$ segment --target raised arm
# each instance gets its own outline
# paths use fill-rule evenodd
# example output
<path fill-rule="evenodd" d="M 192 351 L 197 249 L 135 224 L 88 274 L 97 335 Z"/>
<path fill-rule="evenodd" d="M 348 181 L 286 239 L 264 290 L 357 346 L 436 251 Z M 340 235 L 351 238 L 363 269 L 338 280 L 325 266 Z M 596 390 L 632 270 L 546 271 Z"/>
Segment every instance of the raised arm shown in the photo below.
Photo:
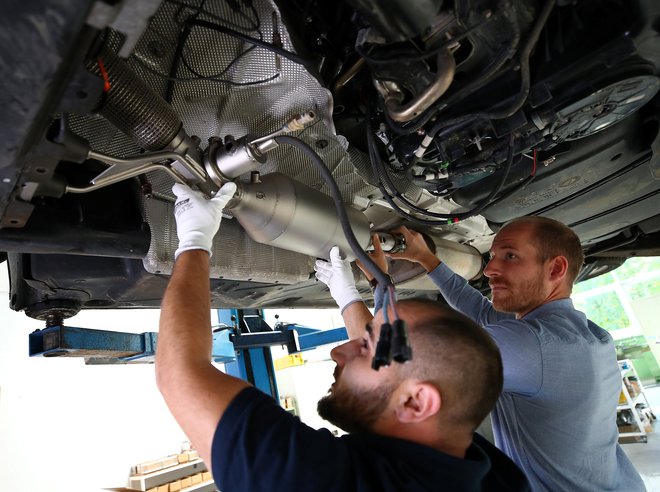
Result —
<path fill-rule="evenodd" d="M 406 247 L 402 253 L 388 254 L 391 258 L 404 259 L 421 264 L 429 274 L 429 278 L 435 283 L 445 300 L 454 308 L 473 319 L 478 323 L 484 326 L 502 320 L 516 318 L 513 315 L 497 312 L 493 307 L 490 301 L 474 288 L 464 279 L 450 270 L 429 248 L 421 233 L 409 230 L 405 227 L 401 227 L 391 232 L 404 235 Z"/>
<path fill-rule="evenodd" d="M 317 260 L 314 267 L 317 279 L 327 285 L 332 296 L 339 308 L 345 323 L 349 339 L 359 338 L 363 335 L 366 325 L 373 317 L 363 301 L 356 287 L 352 269 L 349 261 L 342 258 L 338 247 L 334 246 L 330 252 L 330 261 Z"/>
<path fill-rule="evenodd" d="M 207 200 L 199 194 L 182 185 L 176 185 L 173 189 L 178 198 L 175 208 L 179 246 L 175 254 L 176 260 L 173 272 L 162 302 L 156 360 L 156 378 L 158 386 L 172 414 L 205 461 L 210 464 L 211 445 L 215 430 L 222 415 L 231 401 L 248 383 L 224 374 L 213 366 L 211 360 L 212 338 L 210 318 L 209 262 L 212 240 L 219 227 L 222 209 L 237 189 L 232 182 L 223 187 L 213 199 Z"/>

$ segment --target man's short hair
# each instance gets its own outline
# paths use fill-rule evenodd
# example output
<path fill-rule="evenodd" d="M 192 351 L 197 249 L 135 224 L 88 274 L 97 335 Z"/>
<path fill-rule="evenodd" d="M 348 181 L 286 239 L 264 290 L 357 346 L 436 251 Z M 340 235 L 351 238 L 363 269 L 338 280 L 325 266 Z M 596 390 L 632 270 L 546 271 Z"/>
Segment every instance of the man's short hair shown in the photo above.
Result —
<path fill-rule="evenodd" d="M 502 362 L 499 349 L 485 330 L 472 320 L 449 307 L 426 299 L 402 300 L 398 304 L 411 307 L 417 316 L 412 319 L 408 316 L 409 337 L 413 352 L 413 360 L 402 368 L 404 375 L 434 384 L 440 390 L 442 401 L 441 417 L 453 425 L 467 425 L 472 432 L 486 417 L 493 408 L 502 390 L 503 380 Z"/>
<path fill-rule="evenodd" d="M 558 256 L 562 256 L 566 258 L 568 262 L 568 267 L 567 276 L 571 285 L 575 282 L 584 262 L 584 253 L 579 239 L 573 230 L 564 224 L 556 220 L 550 218 L 538 216 L 528 216 L 514 219 L 505 223 L 502 229 L 514 224 L 520 224 L 527 223 L 533 225 L 533 233 L 540 259 L 543 262 Z"/>

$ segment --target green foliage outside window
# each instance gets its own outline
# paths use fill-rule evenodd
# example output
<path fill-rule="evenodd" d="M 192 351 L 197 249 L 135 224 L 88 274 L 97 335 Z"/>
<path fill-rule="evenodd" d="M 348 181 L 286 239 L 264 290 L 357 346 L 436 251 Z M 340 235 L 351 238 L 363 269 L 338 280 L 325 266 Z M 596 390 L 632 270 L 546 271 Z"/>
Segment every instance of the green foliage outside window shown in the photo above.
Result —
<path fill-rule="evenodd" d="M 618 280 L 632 301 L 660 294 L 660 277 L 635 283 L 635 279 L 645 274 L 660 271 L 660 257 L 650 257 L 648 258 L 636 258 L 630 259 L 613 272 L 582 282 L 574 286 L 573 293 L 587 292 L 594 289 L 612 284 Z M 605 329 L 612 330 L 628 327 L 630 322 L 617 295 L 614 291 L 606 292 L 584 299 L 575 300 L 576 307 L 586 313 L 588 317 Z"/>
<path fill-rule="evenodd" d="M 615 291 L 611 291 L 583 299 L 575 299 L 575 305 L 578 310 L 585 312 L 590 319 L 601 327 L 610 331 L 626 328 L 630 325 L 630 321 Z"/>
<path fill-rule="evenodd" d="M 573 293 L 585 292 L 602 286 L 614 283 L 614 278 L 611 273 L 606 273 L 608 274 L 601 275 L 592 279 L 581 282 L 575 285 L 573 289 Z"/>
<path fill-rule="evenodd" d="M 621 281 L 632 279 L 646 273 L 660 270 L 660 258 L 656 257 L 646 257 L 642 258 L 635 258 L 627 260 L 622 266 L 615 270 L 616 277 Z"/>
<path fill-rule="evenodd" d="M 642 299 L 648 297 L 660 294 L 660 279 L 655 279 L 655 280 L 637 283 L 632 285 L 627 291 L 628 295 L 634 300 Z"/>

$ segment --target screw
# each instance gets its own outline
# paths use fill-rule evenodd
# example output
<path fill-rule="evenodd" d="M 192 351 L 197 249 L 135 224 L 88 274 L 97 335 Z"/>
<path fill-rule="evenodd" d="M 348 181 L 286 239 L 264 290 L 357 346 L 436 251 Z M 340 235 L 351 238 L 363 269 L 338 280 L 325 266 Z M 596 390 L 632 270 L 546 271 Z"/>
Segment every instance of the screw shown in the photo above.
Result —
<path fill-rule="evenodd" d="M 55 326 L 62 326 L 64 322 L 64 318 L 61 312 L 54 312 L 49 314 L 48 315 L 45 321 L 46 321 L 46 328 L 52 327 Z"/>

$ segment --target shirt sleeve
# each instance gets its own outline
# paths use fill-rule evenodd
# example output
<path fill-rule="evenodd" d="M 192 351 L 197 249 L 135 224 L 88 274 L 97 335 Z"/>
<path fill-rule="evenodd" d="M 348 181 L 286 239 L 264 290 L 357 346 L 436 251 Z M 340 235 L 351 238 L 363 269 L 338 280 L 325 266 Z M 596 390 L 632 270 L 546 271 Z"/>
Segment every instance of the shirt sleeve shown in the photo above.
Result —
<path fill-rule="evenodd" d="M 384 299 L 385 292 L 383 287 L 377 284 L 374 290 L 374 314 L 376 313 L 382 308 Z"/>
<path fill-rule="evenodd" d="M 342 482 L 346 476 L 345 471 L 350 469 L 350 461 L 346 447 L 326 429 L 316 430 L 304 424 L 296 417 L 285 411 L 271 398 L 252 386 L 241 391 L 230 404 L 220 420 L 214 436 L 211 455 L 211 469 L 217 485 L 224 492 L 240 491 L 267 492 L 299 490 L 300 483 L 305 483 L 309 490 L 349 490 L 350 486 Z"/>
<path fill-rule="evenodd" d="M 496 311 L 493 307 L 491 302 L 478 291 L 474 288 L 463 278 L 452 271 L 442 263 L 428 274 L 430 278 L 438 288 L 445 299 L 451 306 L 483 326 L 502 320 L 511 319 L 515 319 L 514 315 L 507 313 L 501 313 Z"/>
<path fill-rule="evenodd" d="M 502 360 L 504 381 L 503 391 L 528 396 L 533 396 L 540 390 L 542 383 L 542 372 L 543 368 L 541 343 L 537 333 L 531 325 L 527 322 L 513 319 L 500 321 L 496 323 L 486 325 L 485 329 L 491 336 L 500 350 Z"/>

